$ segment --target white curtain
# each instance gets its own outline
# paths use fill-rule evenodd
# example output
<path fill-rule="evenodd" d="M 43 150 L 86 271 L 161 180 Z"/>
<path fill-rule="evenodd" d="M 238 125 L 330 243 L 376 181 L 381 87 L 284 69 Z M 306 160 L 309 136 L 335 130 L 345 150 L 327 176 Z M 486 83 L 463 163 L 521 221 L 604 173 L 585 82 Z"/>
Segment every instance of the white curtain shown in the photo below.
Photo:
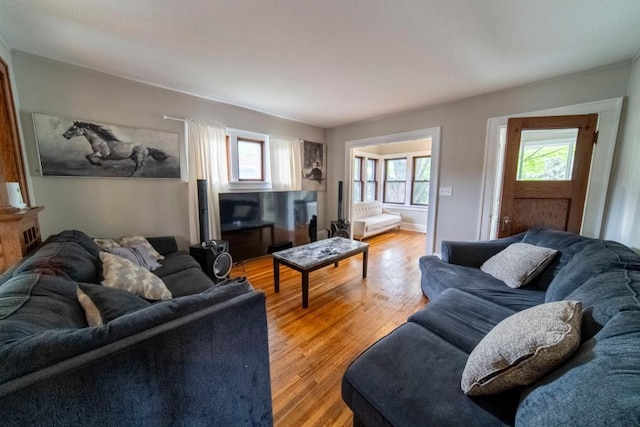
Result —
<path fill-rule="evenodd" d="M 219 209 L 218 194 L 224 190 L 228 182 L 226 148 L 226 126 L 211 124 L 187 119 L 188 135 L 187 143 L 189 167 L 189 179 L 188 183 L 189 193 L 190 237 L 191 243 L 199 242 L 198 200 L 197 191 L 197 179 L 206 179 L 208 186 L 208 204 L 209 234 L 208 239 L 219 239 L 221 235 L 219 227 Z"/>
<path fill-rule="evenodd" d="M 272 189 L 275 191 L 297 191 L 301 189 L 302 179 L 302 145 L 303 141 L 297 138 L 275 135 L 269 135 L 269 141 L 270 163 Z"/>

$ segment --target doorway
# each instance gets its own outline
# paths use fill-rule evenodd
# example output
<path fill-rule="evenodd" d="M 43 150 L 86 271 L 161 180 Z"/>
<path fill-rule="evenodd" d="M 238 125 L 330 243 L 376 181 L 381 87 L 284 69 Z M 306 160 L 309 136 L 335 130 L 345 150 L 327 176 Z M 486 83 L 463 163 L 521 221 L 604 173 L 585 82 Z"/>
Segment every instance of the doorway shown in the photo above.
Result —
<path fill-rule="evenodd" d="M 347 220 L 352 217 L 352 209 L 354 197 L 354 191 L 361 191 L 355 188 L 353 179 L 355 166 L 354 161 L 355 156 L 354 151 L 360 150 L 365 152 L 369 147 L 376 146 L 390 147 L 388 144 L 410 141 L 431 140 L 431 146 L 428 179 L 429 183 L 428 200 L 426 220 L 426 230 L 425 253 L 429 255 L 435 253 L 435 234 L 437 214 L 439 169 L 440 137 L 440 127 L 408 132 L 345 142 L 345 189 L 344 200 L 349 201 L 348 206 Z M 422 152 L 413 152 L 412 159 L 424 157 Z M 382 172 L 384 168 L 383 164 L 379 161 L 378 169 Z M 384 176 L 379 176 L 380 185 L 384 185 Z M 378 192 L 382 198 L 384 189 L 380 188 Z M 413 194 L 407 194 L 409 201 Z"/>
<path fill-rule="evenodd" d="M 623 97 L 600 101 L 493 118 L 488 120 L 485 153 L 485 162 L 483 184 L 482 212 L 478 226 L 478 240 L 497 239 L 500 215 L 499 211 L 503 172 L 502 167 L 506 142 L 507 121 L 511 117 L 554 116 L 588 114 L 598 114 L 598 142 L 594 148 L 584 210 L 584 216 L 580 232 L 583 236 L 598 238 L 602 237 L 606 201 L 623 102 Z"/>
<path fill-rule="evenodd" d="M 582 222 L 593 149 L 596 142 L 598 114 L 584 115 L 511 118 L 508 121 L 500 204 L 500 225 L 497 237 L 505 237 L 519 233 L 533 227 L 546 227 L 580 234 Z"/>

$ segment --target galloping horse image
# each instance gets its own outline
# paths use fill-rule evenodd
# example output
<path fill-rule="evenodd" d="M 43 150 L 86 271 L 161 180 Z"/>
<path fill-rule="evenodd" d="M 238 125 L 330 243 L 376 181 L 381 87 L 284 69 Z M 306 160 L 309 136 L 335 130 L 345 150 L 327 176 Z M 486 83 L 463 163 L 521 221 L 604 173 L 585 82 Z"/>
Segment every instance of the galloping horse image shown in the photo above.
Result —
<path fill-rule="evenodd" d="M 169 157 L 164 151 L 157 149 L 145 146 L 139 143 L 121 141 L 109 130 L 99 125 L 93 123 L 78 121 L 74 121 L 72 126 L 63 133 L 63 137 L 67 139 L 79 136 L 84 136 L 91 145 L 93 152 L 85 157 L 92 165 L 103 166 L 102 160 L 118 160 L 131 159 L 135 164 L 134 168 L 129 176 L 133 176 L 137 171 L 144 167 L 144 161 L 150 155 L 155 161 L 162 162 Z"/>

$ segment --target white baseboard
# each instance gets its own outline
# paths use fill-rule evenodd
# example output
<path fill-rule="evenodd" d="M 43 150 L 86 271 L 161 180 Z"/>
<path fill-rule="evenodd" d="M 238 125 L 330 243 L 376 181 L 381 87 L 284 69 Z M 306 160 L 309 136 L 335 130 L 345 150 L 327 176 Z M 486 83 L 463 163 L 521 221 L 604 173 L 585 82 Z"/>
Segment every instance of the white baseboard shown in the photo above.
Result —
<path fill-rule="evenodd" d="M 426 224 L 419 224 L 402 222 L 400 225 L 400 229 L 404 230 L 421 232 L 426 234 Z"/>

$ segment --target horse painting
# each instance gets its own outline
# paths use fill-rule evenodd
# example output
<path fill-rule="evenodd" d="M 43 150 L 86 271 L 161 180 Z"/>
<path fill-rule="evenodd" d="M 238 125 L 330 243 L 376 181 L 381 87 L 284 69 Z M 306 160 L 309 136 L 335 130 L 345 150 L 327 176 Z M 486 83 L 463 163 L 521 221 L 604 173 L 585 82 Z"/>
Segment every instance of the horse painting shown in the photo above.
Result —
<path fill-rule="evenodd" d="M 92 165 L 103 166 L 102 160 L 122 160 L 129 159 L 135 163 L 132 171 L 129 176 L 133 176 L 144 167 L 145 161 L 149 156 L 158 162 L 164 162 L 169 156 L 162 150 L 146 146 L 140 143 L 121 141 L 111 131 L 100 125 L 88 122 L 78 121 L 74 121 L 72 126 L 65 131 L 62 136 L 67 139 L 75 137 L 84 136 L 90 144 L 93 152 L 87 155 L 86 158 Z"/>

